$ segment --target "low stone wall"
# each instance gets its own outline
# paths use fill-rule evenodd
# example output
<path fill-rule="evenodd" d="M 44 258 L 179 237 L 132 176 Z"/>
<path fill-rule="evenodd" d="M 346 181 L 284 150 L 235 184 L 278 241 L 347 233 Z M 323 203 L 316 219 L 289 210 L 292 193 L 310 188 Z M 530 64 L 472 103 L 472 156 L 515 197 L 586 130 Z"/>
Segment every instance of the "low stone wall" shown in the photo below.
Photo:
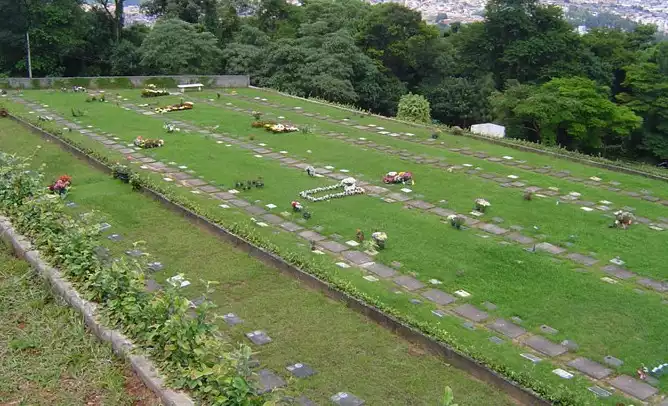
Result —
<path fill-rule="evenodd" d="M 16 256 L 26 260 L 41 277 L 48 282 L 52 289 L 53 294 L 61 298 L 79 313 L 90 330 L 100 341 L 110 344 L 116 355 L 128 361 L 132 368 L 147 387 L 154 392 L 164 405 L 171 406 L 194 406 L 195 404 L 191 398 L 184 393 L 175 391 L 167 387 L 163 378 L 158 373 L 153 363 L 145 356 L 135 352 L 135 347 L 131 341 L 119 331 L 107 328 L 98 321 L 98 313 L 96 309 L 96 304 L 83 298 L 69 282 L 63 278 L 59 270 L 48 265 L 41 257 L 39 252 L 35 251 L 31 243 L 14 229 L 9 219 L 0 215 L 0 237 L 8 246 L 12 248 Z"/>
<path fill-rule="evenodd" d="M 204 76 L 190 75 L 182 75 L 180 76 L 139 76 L 117 77 L 67 77 L 25 78 L 0 78 L 0 88 L 9 89 L 43 89 L 81 86 L 92 89 L 105 88 L 139 88 L 151 83 L 161 87 L 174 88 L 181 84 L 201 83 L 210 88 L 239 88 L 248 87 L 250 83 L 249 75 L 208 75 Z"/>

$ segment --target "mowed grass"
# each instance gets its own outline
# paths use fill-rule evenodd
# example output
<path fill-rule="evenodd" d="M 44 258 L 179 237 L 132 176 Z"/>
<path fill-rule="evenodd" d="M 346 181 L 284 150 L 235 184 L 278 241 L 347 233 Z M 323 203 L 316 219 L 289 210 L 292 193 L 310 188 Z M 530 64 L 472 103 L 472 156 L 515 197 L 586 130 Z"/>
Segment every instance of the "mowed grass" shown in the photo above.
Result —
<path fill-rule="evenodd" d="M 353 239 L 355 229 L 384 229 L 390 236 L 390 248 L 378 256 L 384 264 L 397 260 L 404 264 L 403 272 L 416 272 L 421 280 L 436 278 L 444 282 L 443 289 L 450 292 L 462 288 L 473 293 L 472 303 L 493 302 L 500 306 L 494 314 L 505 317 L 520 316 L 531 330 L 538 331 L 538 325 L 547 324 L 560 330 L 555 340 L 573 339 L 580 344 L 580 354 L 599 360 L 609 354 L 625 359 L 624 372 L 633 373 L 637 364 L 661 361 L 656 355 L 665 353 L 665 318 L 656 316 L 667 313 L 660 296 L 650 292 L 642 296 L 633 291 L 634 285 L 613 286 L 601 283 L 601 272 L 574 273 L 575 264 L 554 261 L 546 255 L 528 253 L 518 247 L 500 246 L 495 240 L 484 240 L 473 232 L 459 233 L 435 219 L 363 196 L 311 205 L 315 224 L 323 226 L 326 234 L 337 233 Z M 425 200 L 448 199 L 447 207 L 463 212 L 469 211 L 474 198 L 484 196 L 493 202 L 492 213 L 505 219 L 504 225 L 519 224 L 530 230 L 527 234 L 547 234 L 550 242 L 573 242 L 575 250 L 585 253 L 592 251 L 603 263 L 619 254 L 634 272 L 661 278 L 665 275 L 664 235 L 640 226 L 626 232 L 607 228 L 611 220 L 598 214 L 586 213 L 571 205 L 555 205 L 553 200 L 523 202 L 520 191 L 504 189 L 465 174 L 449 173 L 410 163 L 412 171 L 419 176 L 414 191 L 425 194 Z M 123 110 L 110 104 L 84 104 L 80 95 L 49 94 L 43 92 L 29 94 L 66 115 L 72 105 L 90 110 L 83 122 L 113 133 L 128 142 L 138 135 L 166 138 L 168 146 L 148 152 L 157 158 L 186 165 L 213 182 L 231 187 L 234 181 L 263 176 L 268 187 L 245 194 L 244 198 L 277 204 L 282 211 L 300 190 L 322 185 L 322 180 L 309 178 L 295 170 L 281 167 L 234 147 L 225 147 L 200 134 L 163 134 L 159 120 Z M 370 180 L 389 170 L 403 169 L 407 164 L 398 159 L 318 136 L 277 136 L 249 128 L 250 115 L 198 104 L 193 111 L 164 117 L 196 122 L 204 126 L 220 125 L 220 130 L 239 135 L 253 133 L 257 142 L 264 142 L 276 150 L 281 149 L 342 168 L 348 168 Z M 446 325 L 464 341 L 479 345 L 479 338 L 448 320 L 435 321 L 429 310 L 409 304 L 406 298 L 398 298 L 381 285 L 373 286 L 357 277 L 360 288 L 378 295 L 387 303 L 431 322 Z M 587 191 L 616 202 L 622 197 L 597 189 Z M 658 205 L 635 200 L 637 209 L 662 210 Z M 161 98 L 159 104 L 178 101 L 178 98 Z M 497 349 L 489 347 L 496 357 L 507 357 Z M 170 143 L 178 143 L 178 148 L 169 148 Z M 515 359 L 506 359 L 509 364 L 517 364 Z"/>
<path fill-rule="evenodd" d="M 500 156 L 507 155 L 519 160 L 527 160 L 529 164 L 536 167 L 547 166 L 571 171 L 573 176 L 587 179 L 592 176 L 598 176 L 605 180 L 617 180 L 625 187 L 639 190 L 648 189 L 663 196 L 668 196 L 668 191 L 658 187 L 656 183 L 650 179 L 588 166 L 549 156 L 527 152 L 467 137 L 461 137 L 446 133 L 441 133 L 439 140 L 449 147 L 467 147 L 477 151 L 483 151 Z M 389 131 L 414 133 L 419 139 L 427 139 L 431 137 L 434 129 L 427 127 L 415 126 L 359 112 L 353 112 L 332 106 L 316 102 L 313 103 L 271 91 L 249 88 L 240 88 L 221 92 L 224 97 L 220 101 L 236 103 L 240 102 L 232 95 L 233 91 L 243 96 L 265 98 L 268 102 L 288 107 L 301 107 L 306 112 L 323 114 L 338 119 L 348 119 L 353 120 L 363 125 L 372 124 L 385 127 Z M 216 99 L 216 92 L 212 91 L 201 92 L 201 96 Z M 663 176 L 668 176 L 668 172 Z"/>
<path fill-rule="evenodd" d="M 80 316 L 53 296 L 44 282 L 35 275 L 27 263 L 12 256 L 4 244 L 0 244 L 0 405 L 61 405 L 65 406 L 86 405 L 159 405 L 157 399 L 125 365 L 116 358 L 109 347 L 98 342 L 86 330 Z"/>
<path fill-rule="evenodd" d="M 201 295 L 203 288 L 201 281 L 211 280 L 221 282 L 211 298 L 224 313 L 234 312 L 246 321 L 235 328 L 221 327 L 234 341 L 243 341 L 245 332 L 263 329 L 273 338 L 273 343 L 257 349 L 262 366 L 271 369 L 288 378 L 284 366 L 297 362 L 307 363 L 319 372 L 307 380 L 291 380 L 285 394 L 305 394 L 319 404 L 325 404 L 330 395 L 343 390 L 354 393 L 371 404 L 416 405 L 435 404 L 445 385 L 453 387 L 460 405 L 509 405 L 513 402 L 504 395 L 412 346 L 337 302 L 333 302 L 319 293 L 307 290 L 292 279 L 252 259 L 142 195 L 131 192 L 130 188 L 90 168 L 57 147 L 5 120 L 0 123 L 0 150 L 28 155 L 36 151 L 35 164 L 47 163 L 46 172 L 50 178 L 67 172 L 74 177 L 74 188 L 69 198 L 79 204 L 73 211 L 96 210 L 100 218 L 112 224 L 111 232 L 121 234 L 124 240 L 115 244 L 102 238 L 101 242 L 119 256 L 136 241 L 145 241 L 141 248 L 165 265 L 165 270 L 152 275 L 160 282 L 177 273 L 182 273 L 194 284 L 184 290 L 185 294 L 193 299 Z"/>

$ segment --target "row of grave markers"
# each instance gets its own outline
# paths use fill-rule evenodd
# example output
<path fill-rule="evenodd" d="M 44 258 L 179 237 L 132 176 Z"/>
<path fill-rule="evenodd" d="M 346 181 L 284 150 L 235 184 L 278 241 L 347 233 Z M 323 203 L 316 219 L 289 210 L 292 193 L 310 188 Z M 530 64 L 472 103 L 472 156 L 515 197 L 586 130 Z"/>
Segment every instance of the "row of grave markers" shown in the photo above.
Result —
<path fill-rule="evenodd" d="M 359 265 L 363 265 L 371 263 L 373 261 L 367 261 L 368 258 L 364 257 L 365 254 L 357 251 L 351 251 L 343 252 L 347 247 L 333 241 L 331 241 L 329 245 L 322 248 L 329 247 L 332 253 L 343 253 L 343 257 L 348 260 Z M 468 305 L 464 305 L 457 308 L 454 312 L 464 317 L 476 321 L 474 320 L 481 317 L 479 321 L 483 321 L 486 317 L 482 318 L 484 312 L 480 313 L 477 309 L 470 309 L 474 306 Z M 397 278 L 396 283 L 408 290 L 416 286 L 415 282 L 422 284 L 420 282 L 411 277 L 405 275 Z M 534 347 L 539 347 L 552 353 L 559 352 L 556 350 L 549 350 L 547 344 L 541 340 L 549 341 L 542 338 L 538 339 L 534 339 L 525 343 L 540 352 L 542 351 Z M 383 266 L 383 265 L 374 263 L 368 266 L 370 271 L 376 270 L 381 277 L 383 272 L 387 272 L 387 269 L 391 269 Z M 293 223 L 291 224 L 281 223 L 282 228 L 292 232 L 301 230 L 303 228 Z M 429 298 L 429 295 L 432 295 L 433 302 L 438 303 L 434 300 L 449 300 L 447 299 L 438 299 L 436 291 L 448 295 L 438 290 L 432 290 L 434 291 L 424 293 L 425 297 Z M 194 184 L 199 184 L 201 188 L 208 187 L 204 181 L 199 180 L 195 180 Z M 236 206 L 256 207 L 249 204 L 241 204 L 237 202 Z M 301 236 L 308 239 L 315 237 L 311 234 L 303 235 Z M 152 168 L 158 170 L 163 169 L 167 166 L 163 165 L 158 165 L 158 168 Z M 184 180 L 183 182 L 185 186 L 196 186 L 188 184 L 188 180 Z M 211 191 L 205 193 L 213 193 L 217 191 L 209 189 Z M 140 157 L 147 161 L 152 159 L 147 159 L 144 157 Z M 231 142 L 236 140 L 230 139 L 226 141 Z M 113 149 L 119 149 L 119 152 L 123 153 L 118 147 Z M 530 359 L 529 355 L 525 354 L 526 357 Z M 555 373 L 559 374 L 559 371 L 555 370 Z M 327 242 L 320 244 L 323 245 L 327 244 Z M 494 230 L 494 227 L 489 229 Z M 115 142 L 114 145 L 118 145 Z"/>
<path fill-rule="evenodd" d="M 619 188 L 621 184 L 615 181 L 609 181 L 607 186 L 600 178 L 593 176 L 586 180 L 579 178 L 570 176 L 570 172 L 566 170 L 556 171 L 552 171 L 550 167 L 545 166 L 540 168 L 537 168 L 526 165 L 526 161 L 514 161 L 512 156 L 494 157 L 490 157 L 487 153 L 480 151 L 472 151 L 468 148 L 448 148 L 451 152 L 457 152 L 464 155 L 474 156 L 478 158 L 511 166 L 516 166 L 521 169 L 528 170 L 576 183 L 583 183 L 590 186 L 595 186 L 604 187 L 609 191 L 622 193 L 627 196 L 658 203 L 668 207 L 668 199 L 662 199 L 652 195 L 651 191 L 646 190 L 642 190 L 638 192 L 632 191 L 625 191 Z M 415 134 L 409 133 L 398 133 L 386 131 L 384 127 L 371 124 L 365 125 L 360 125 L 348 119 L 338 120 L 315 113 L 308 113 L 302 108 L 281 106 L 258 97 L 253 98 L 237 94 L 234 95 L 226 94 L 226 96 L 232 96 L 246 99 L 250 101 L 266 105 L 275 108 L 279 108 L 285 111 L 292 111 L 301 114 L 305 116 L 338 124 L 353 126 L 357 129 L 370 131 L 382 135 L 386 135 L 406 141 L 447 148 L 446 143 L 435 139 L 420 140 L 415 138 Z"/>

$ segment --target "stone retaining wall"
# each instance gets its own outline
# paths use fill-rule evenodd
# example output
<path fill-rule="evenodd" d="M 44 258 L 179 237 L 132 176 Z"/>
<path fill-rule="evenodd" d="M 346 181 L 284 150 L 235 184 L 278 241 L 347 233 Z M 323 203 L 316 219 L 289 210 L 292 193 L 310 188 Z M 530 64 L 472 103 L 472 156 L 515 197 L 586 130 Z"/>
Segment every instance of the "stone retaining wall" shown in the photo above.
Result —
<path fill-rule="evenodd" d="M 81 296 L 68 281 L 63 278 L 60 271 L 48 265 L 41 257 L 39 252 L 34 250 L 31 243 L 21 235 L 16 232 L 8 218 L 0 216 L 0 237 L 8 246 L 12 248 L 16 256 L 26 260 L 41 277 L 48 282 L 52 289 L 53 294 L 61 298 L 79 313 L 83 318 L 86 325 L 90 330 L 100 341 L 110 344 L 117 355 L 127 361 L 146 386 L 156 394 L 165 406 L 194 406 L 195 404 L 186 394 L 172 390 L 166 386 L 164 380 L 158 373 L 152 362 L 146 357 L 133 351 L 134 347 L 133 343 L 119 331 L 110 329 L 99 323 L 95 303 L 88 301 Z"/>
<path fill-rule="evenodd" d="M 100 88 L 134 88 L 141 87 L 152 82 L 161 87 L 174 88 L 180 84 L 201 83 L 210 88 L 241 88 L 248 87 L 250 83 L 249 76 L 245 75 L 206 75 L 202 76 L 192 75 L 181 75 L 179 76 L 139 76 L 117 77 L 51 77 L 30 79 L 26 78 L 0 78 L 0 88 L 17 89 L 34 89 L 57 88 L 79 86 L 95 89 Z"/>

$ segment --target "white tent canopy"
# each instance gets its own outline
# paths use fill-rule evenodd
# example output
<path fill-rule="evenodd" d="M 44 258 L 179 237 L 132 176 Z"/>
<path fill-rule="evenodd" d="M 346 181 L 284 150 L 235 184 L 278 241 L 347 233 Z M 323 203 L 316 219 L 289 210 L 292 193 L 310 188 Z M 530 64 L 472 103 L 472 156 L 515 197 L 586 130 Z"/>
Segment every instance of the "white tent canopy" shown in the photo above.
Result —
<path fill-rule="evenodd" d="M 505 127 L 503 126 L 491 123 L 484 123 L 482 124 L 476 124 L 471 126 L 471 133 L 497 138 L 505 138 Z"/>

